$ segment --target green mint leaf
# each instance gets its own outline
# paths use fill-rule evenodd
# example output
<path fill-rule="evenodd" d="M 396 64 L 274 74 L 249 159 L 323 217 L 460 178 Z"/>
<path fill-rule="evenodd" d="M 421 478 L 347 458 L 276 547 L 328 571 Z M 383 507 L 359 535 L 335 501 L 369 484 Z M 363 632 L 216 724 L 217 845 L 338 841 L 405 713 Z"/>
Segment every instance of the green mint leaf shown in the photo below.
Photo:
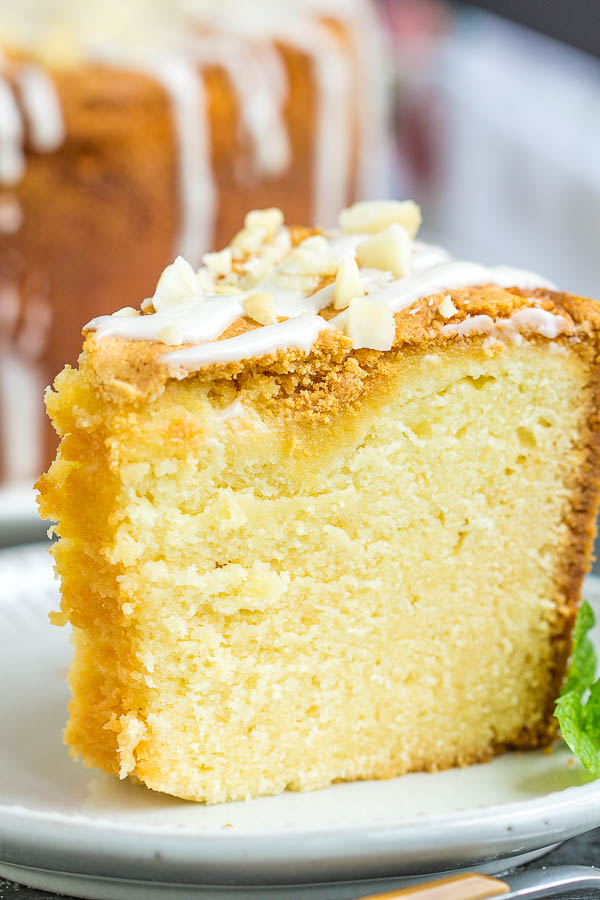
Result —
<path fill-rule="evenodd" d="M 579 610 L 573 632 L 573 650 L 566 683 L 562 693 L 567 693 L 573 690 L 577 690 L 581 693 L 590 688 L 595 679 L 597 660 L 595 649 L 589 637 L 588 633 L 595 624 L 595 616 L 588 602 L 584 601 Z"/>
<path fill-rule="evenodd" d="M 600 743 L 596 737 L 586 731 L 583 720 L 583 706 L 580 695 L 575 690 L 560 696 L 556 705 L 555 714 L 559 722 L 563 739 L 569 748 L 578 758 L 583 765 L 597 778 L 600 774 Z"/>
<path fill-rule="evenodd" d="M 566 682 L 556 703 L 555 714 L 560 726 L 562 737 L 567 745 L 594 777 L 600 777 L 600 679 L 595 681 L 597 658 L 596 652 L 588 633 L 595 623 L 595 616 L 589 604 L 585 600 L 579 610 L 573 632 L 573 649 Z M 584 696 L 589 690 L 589 694 L 584 702 Z"/>
<path fill-rule="evenodd" d="M 587 731 L 593 734 L 600 735 L 600 679 L 591 687 L 589 697 L 584 707 L 584 725 Z"/>

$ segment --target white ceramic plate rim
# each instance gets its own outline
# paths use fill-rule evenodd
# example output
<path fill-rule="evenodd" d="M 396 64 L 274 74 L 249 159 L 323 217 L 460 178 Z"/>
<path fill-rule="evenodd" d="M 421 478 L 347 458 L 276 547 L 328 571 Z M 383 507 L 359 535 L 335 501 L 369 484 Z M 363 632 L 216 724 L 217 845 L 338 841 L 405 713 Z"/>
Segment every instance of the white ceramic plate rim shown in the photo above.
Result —
<path fill-rule="evenodd" d="M 0 488 L 0 526 L 7 528 L 12 525 L 33 524 L 40 521 L 36 501 L 36 493 L 31 482 L 20 482 L 15 484 L 6 485 Z"/>
<path fill-rule="evenodd" d="M 558 799 L 532 803 L 516 803 L 467 814 L 432 817 L 395 826 L 373 826 L 349 829 L 334 827 L 276 834 L 238 834 L 227 832 L 216 835 L 158 829 L 120 828 L 105 822 L 36 815 L 27 810 L 8 810 L 0 816 L 0 844 L 4 845 L 2 856 L 10 862 L 56 869 L 56 859 L 62 859 L 61 870 L 83 873 L 142 877 L 158 851 L 171 880 L 196 880 L 200 870 L 203 882 L 245 884 L 303 882 L 339 878 L 342 870 L 345 878 L 385 877 L 399 874 L 431 872 L 512 855 L 554 844 L 600 825 L 600 793 L 589 785 L 566 789 Z M 68 847 L 68 869 L 64 858 Z"/>

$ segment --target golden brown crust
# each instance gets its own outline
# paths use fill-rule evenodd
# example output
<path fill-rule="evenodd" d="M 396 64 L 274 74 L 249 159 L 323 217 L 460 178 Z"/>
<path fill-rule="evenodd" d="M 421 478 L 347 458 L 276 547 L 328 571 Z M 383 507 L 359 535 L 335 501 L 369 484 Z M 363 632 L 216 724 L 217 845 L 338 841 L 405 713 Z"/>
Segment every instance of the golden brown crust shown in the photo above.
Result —
<path fill-rule="evenodd" d="M 309 354 L 297 349 L 285 349 L 266 356 L 222 364 L 210 364 L 193 373 L 167 367 L 160 359 L 169 350 L 163 343 L 125 340 L 113 337 L 99 337 L 92 333 L 87 333 L 82 360 L 98 389 L 113 402 L 118 403 L 149 399 L 158 395 L 170 380 L 187 378 L 208 381 L 217 379 L 236 380 L 262 375 L 285 378 L 288 385 L 296 385 L 296 399 L 305 406 L 306 398 L 301 389 L 308 379 L 314 384 L 322 379 L 329 384 L 328 412 L 333 412 L 332 403 L 344 403 L 362 391 L 366 378 L 380 375 L 384 377 L 396 355 L 410 348 L 438 348 L 461 339 L 443 333 L 442 328 L 449 322 L 436 311 L 442 294 L 418 301 L 396 315 L 396 337 L 391 351 L 353 350 L 349 339 L 340 331 L 323 331 Z M 579 330 L 587 337 L 600 332 L 600 314 L 595 301 L 546 290 L 528 291 L 485 285 L 448 291 L 458 311 L 451 324 L 461 323 L 467 316 L 487 315 L 493 318 L 508 318 L 516 310 L 533 305 L 563 317 L 568 324 L 563 337 L 554 340 L 566 341 Z M 251 320 L 242 317 L 222 334 L 220 341 L 257 327 Z M 311 391 L 315 413 L 324 412 L 322 392 Z M 336 310 L 323 310 L 323 318 L 329 318 Z M 332 393 L 333 381 L 338 381 L 338 390 Z"/>

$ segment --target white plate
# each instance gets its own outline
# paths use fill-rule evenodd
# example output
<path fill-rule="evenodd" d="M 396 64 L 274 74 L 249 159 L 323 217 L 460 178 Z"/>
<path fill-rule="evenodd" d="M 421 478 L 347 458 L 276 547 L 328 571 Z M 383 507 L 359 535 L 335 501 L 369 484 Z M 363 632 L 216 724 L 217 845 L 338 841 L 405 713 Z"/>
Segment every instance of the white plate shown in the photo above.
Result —
<path fill-rule="evenodd" d="M 31 483 L 27 481 L 0 488 L 0 545 L 27 539 L 38 539 L 42 537 L 47 527 L 40 519 L 36 502 L 36 495 Z"/>
<path fill-rule="evenodd" d="M 0 713 L 2 717 L 0 752 L 0 875 L 27 883 L 88 897 L 155 897 L 173 893 L 209 897 L 355 897 L 396 884 L 371 879 L 398 879 L 487 863 L 489 871 L 507 867 L 506 859 L 532 854 L 600 824 L 600 782 L 593 782 L 562 745 L 551 754 L 536 752 L 504 755 L 487 764 L 433 774 L 413 774 L 390 781 L 342 784 L 309 794 L 290 793 L 248 802 L 207 807 L 171 798 L 85 768 L 70 759 L 60 740 L 68 694 L 64 678 L 70 655 L 67 630 L 49 627 L 46 613 L 57 604 L 57 592 L 45 548 L 38 546 L 0 552 Z M 600 579 L 588 579 L 586 595 L 596 602 L 600 597 Z"/>

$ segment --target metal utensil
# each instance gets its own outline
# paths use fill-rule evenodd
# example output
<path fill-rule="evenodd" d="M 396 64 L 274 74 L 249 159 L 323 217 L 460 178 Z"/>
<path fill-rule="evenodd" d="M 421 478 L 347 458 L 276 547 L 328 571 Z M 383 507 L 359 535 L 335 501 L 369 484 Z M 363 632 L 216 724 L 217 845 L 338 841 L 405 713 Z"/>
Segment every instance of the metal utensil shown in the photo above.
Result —
<path fill-rule="evenodd" d="M 539 898 L 554 896 L 580 889 L 591 888 L 600 892 L 600 868 L 584 866 L 555 866 L 533 870 L 499 879 L 477 873 L 468 873 L 419 884 L 403 889 L 361 898 L 360 900 L 423 900 L 483 900 L 501 896 L 503 900 L 512 900 L 516 898 Z"/>

